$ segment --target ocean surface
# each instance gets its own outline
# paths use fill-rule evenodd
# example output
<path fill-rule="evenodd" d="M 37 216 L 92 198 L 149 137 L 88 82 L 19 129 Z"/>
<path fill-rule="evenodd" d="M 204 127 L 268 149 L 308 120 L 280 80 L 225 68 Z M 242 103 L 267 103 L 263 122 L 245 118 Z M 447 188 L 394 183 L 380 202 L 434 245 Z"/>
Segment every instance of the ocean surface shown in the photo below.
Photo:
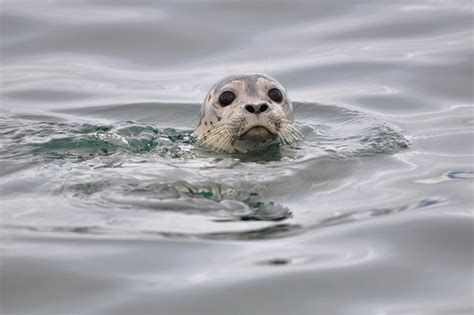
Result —
<path fill-rule="evenodd" d="M 0 314 L 202 314 L 210 315 L 257 314 L 473 314 L 474 207 L 473 4 L 469 1 L 89 1 L 3 0 L 0 6 L 1 65 L 0 166 Z M 228 74 L 267 72 L 284 85 L 294 105 L 296 123 L 305 138 L 296 145 L 243 154 L 210 152 L 196 146 L 193 133 L 202 100 L 214 82 Z"/>

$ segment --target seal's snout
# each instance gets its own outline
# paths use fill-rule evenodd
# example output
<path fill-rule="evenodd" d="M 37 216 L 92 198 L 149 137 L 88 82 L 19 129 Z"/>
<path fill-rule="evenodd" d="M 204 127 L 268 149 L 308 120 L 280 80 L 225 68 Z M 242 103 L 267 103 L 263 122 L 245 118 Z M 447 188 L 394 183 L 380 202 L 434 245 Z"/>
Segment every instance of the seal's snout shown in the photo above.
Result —
<path fill-rule="evenodd" d="M 257 115 L 261 113 L 266 112 L 269 108 L 268 104 L 264 103 L 260 104 L 248 104 L 244 107 L 247 112 L 257 114 Z"/>

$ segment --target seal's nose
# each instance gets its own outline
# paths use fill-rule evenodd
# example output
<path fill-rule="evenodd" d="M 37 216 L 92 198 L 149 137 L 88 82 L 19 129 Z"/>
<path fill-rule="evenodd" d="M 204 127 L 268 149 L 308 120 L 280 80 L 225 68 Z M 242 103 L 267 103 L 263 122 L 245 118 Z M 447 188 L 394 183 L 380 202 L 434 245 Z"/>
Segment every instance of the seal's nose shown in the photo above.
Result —
<path fill-rule="evenodd" d="M 251 113 L 253 113 L 257 114 L 257 115 L 266 111 L 270 108 L 269 107 L 267 104 L 263 103 L 264 104 L 248 104 L 245 106 L 245 110 Z"/>

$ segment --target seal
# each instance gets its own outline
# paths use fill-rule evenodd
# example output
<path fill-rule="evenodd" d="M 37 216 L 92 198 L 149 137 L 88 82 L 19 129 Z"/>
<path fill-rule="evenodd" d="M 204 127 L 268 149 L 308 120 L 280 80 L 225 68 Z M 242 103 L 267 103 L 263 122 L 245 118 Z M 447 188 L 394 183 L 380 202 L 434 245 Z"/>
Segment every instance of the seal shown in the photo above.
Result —
<path fill-rule="evenodd" d="M 290 144 L 303 137 L 294 125 L 293 106 L 283 86 L 270 76 L 265 74 L 244 74 L 242 75 L 231 75 L 220 80 L 212 87 L 206 96 L 201 108 L 200 116 L 197 124 L 196 133 L 199 143 L 217 151 L 238 152 L 245 152 L 258 150 L 273 143 Z"/>

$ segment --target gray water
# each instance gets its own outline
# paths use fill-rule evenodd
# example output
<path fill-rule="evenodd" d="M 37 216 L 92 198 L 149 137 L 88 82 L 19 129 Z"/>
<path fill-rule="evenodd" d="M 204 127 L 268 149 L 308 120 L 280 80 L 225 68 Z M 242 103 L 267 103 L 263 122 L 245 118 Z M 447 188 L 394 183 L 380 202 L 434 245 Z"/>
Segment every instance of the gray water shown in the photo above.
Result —
<path fill-rule="evenodd" d="M 1 114 L 0 118 L 1 260 L 1 314 L 468 314 L 473 312 L 473 82 L 473 9 L 471 1 L 130 1 L 11 1 L 1 1 Z M 262 152 L 238 154 L 209 152 L 196 146 L 193 131 L 202 99 L 215 81 L 228 74 L 265 71 L 284 84 L 294 104 L 296 121 L 305 138 L 294 146 L 269 148 Z"/>

